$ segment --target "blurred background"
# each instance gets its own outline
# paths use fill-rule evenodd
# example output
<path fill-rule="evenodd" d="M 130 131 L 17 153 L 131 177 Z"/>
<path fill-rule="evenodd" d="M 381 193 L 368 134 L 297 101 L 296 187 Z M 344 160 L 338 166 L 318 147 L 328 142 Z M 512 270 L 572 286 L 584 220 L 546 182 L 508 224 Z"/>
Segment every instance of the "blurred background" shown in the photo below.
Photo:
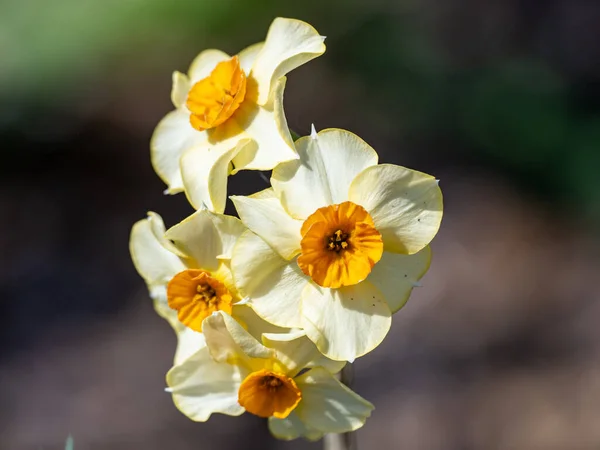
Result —
<path fill-rule="evenodd" d="M 156 124 L 172 107 L 169 96 L 172 70 L 185 71 L 199 50 L 214 47 L 233 53 L 263 38 L 274 16 L 305 19 L 327 37 L 327 54 L 289 74 L 285 102 L 290 128 L 305 135 L 311 126 L 349 128 L 375 147 L 382 161 L 409 166 L 439 177 L 445 197 L 445 218 L 433 245 L 434 263 L 407 306 L 395 316 L 392 330 L 383 345 L 355 364 L 355 389 L 377 407 L 358 437 L 360 448 L 415 450 L 597 450 L 600 446 L 600 288 L 597 284 L 600 263 L 600 2 L 589 0 L 346 0 L 293 2 L 226 0 L 1 0 L 0 13 L 0 449 L 62 449 L 67 435 L 73 433 L 76 449 L 320 449 L 303 440 L 286 443 L 269 438 L 265 421 L 248 415 L 238 418 L 215 416 L 206 424 L 194 424 L 176 410 L 163 388 L 176 343 L 169 326 L 154 313 L 143 282 L 129 261 L 128 240 L 131 225 L 149 210 L 160 212 L 169 227 L 192 212 L 183 195 L 167 197 L 149 162 L 149 139 Z M 256 172 L 238 174 L 230 180 L 231 192 L 244 194 L 267 186 Z"/>

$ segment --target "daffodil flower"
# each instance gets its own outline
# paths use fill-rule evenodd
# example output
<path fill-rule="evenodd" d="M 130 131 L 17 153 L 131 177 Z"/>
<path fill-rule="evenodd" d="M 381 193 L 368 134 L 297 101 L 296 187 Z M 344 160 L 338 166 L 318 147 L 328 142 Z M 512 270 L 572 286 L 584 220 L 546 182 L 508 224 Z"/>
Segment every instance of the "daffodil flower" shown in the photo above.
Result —
<path fill-rule="evenodd" d="M 203 346 L 202 321 L 213 312 L 222 310 L 232 315 L 258 336 L 265 330 L 273 331 L 273 326 L 265 323 L 247 306 L 243 305 L 233 282 L 230 267 L 231 251 L 236 240 L 246 229 L 238 219 L 230 216 L 215 214 L 205 210 L 200 210 L 166 232 L 162 217 L 150 211 L 147 218 L 134 224 L 130 238 L 130 251 L 136 269 L 146 282 L 157 312 L 171 324 L 178 337 L 178 343 L 175 361 L 182 361 Z"/>
<path fill-rule="evenodd" d="M 233 57 L 219 50 L 207 50 L 200 53 L 192 63 L 187 75 L 177 72 L 173 73 L 172 101 L 176 109 L 165 116 L 157 127 L 151 141 L 151 158 L 155 170 L 168 186 L 167 193 L 176 193 L 185 190 L 191 204 L 197 209 L 203 206 L 221 214 L 225 209 L 227 176 L 243 169 L 270 170 L 278 163 L 297 158 L 283 110 L 283 93 L 288 72 L 325 52 L 324 38 L 309 24 L 295 19 L 276 18 L 271 25 L 264 43 L 259 43 L 245 49 Z"/>
<path fill-rule="evenodd" d="M 264 319 L 278 326 L 303 329 L 322 353 L 332 359 L 351 361 L 375 348 L 385 337 L 390 327 L 392 314 L 405 304 L 412 290 L 428 269 L 431 256 L 429 244 L 437 232 L 442 218 L 442 195 L 436 180 L 431 176 L 395 165 L 379 164 L 376 152 L 360 138 L 349 132 L 336 129 L 324 130 L 317 134 L 314 130 L 311 136 L 299 139 L 295 144 L 301 159 L 280 164 L 273 171 L 271 181 L 273 187 L 249 197 L 231 196 L 242 222 L 250 229 L 241 235 L 232 252 L 232 268 L 238 291 L 249 299 L 248 304 Z"/>
<path fill-rule="evenodd" d="M 359 396 L 341 383 L 332 375 L 343 368 L 343 363 L 335 362 L 324 358 L 310 340 L 300 330 L 279 334 L 263 334 L 262 344 L 224 312 L 218 312 L 205 319 L 203 327 L 207 345 L 182 363 L 174 366 L 167 375 L 168 391 L 172 393 L 174 402 L 179 410 L 194 421 L 206 421 L 214 412 L 237 416 L 246 411 L 261 417 L 269 418 L 269 428 L 276 437 L 283 439 L 302 437 L 315 440 L 321 438 L 324 433 L 341 433 L 356 430 L 362 426 L 373 409 L 373 405 Z"/>

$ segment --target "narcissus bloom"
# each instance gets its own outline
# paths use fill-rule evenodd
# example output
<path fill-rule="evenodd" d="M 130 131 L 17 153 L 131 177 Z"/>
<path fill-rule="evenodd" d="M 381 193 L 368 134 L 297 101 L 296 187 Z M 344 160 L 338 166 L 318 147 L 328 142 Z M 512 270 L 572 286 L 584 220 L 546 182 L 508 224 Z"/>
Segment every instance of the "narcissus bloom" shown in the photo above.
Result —
<path fill-rule="evenodd" d="M 249 230 L 242 234 L 233 250 L 232 267 L 238 291 L 249 299 L 248 304 L 264 319 L 281 327 L 302 328 L 323 354 L 335 360 L 352 360 L 374 349 L 385 338 L 391 323 L 391 315 L 405 304 L 413 288 L 429 268 L 431 253 L 428 245 L 438 231 L 442 216 L 442 195 L 436 180 L 431 176 L 389 163 L 378 165 L 377 152 L 355 135 L 344 130 L 330 129 L 299 139 L 295 144 L 301 159 L 280 164 L 273 171 L 271 181 L 273 188 L 248 197 L 236 196 L 232 198 L 240 217 Z"/>
<path fill-rule="evenodd" d="M 192 205 L 198 209 L 203 205 L 213 211 L 222 213 L 225 207 L 227 176 L 243 169 L 270 170 L 280 162 L 297 158 L 283 110 L 283 93 L 288 72 L 325 52 L 324 38 L 311 26 L 299 20 L 278 18 L 271 24 L 265 42 L 247 48 L 233 57 L 219 50 L 208 50 L 201 52 L 192 63 L 187 75 L 174 72 L 171 98 L 176 109 L 163 118 L 155 130 L 151 143 L 152 162 L 156 171 L 168 186 L 167 192 L 176 193 L 185 190 Z"/>
<path fill-rule="evenodd" d="M 266 325 L 249 307 L 239 303 L 240 298 L 233 282 L 229 266 L 232 247 L 245 228 L 238 218 L 216 214 L 201 209 L 166 232 L 162 218 L 158 214 L 150 212 L 147 218 L 134 224 L 130 238 L 130 250 L 135 267 L 146 282 L 157 312 L 169 322 L 178 336 L 178 344 L 175 361 L 181 361 L 204 345 L 204 338 L 201 333 L 203 319 L 216 311 L 227 311 L 259 337 Z"/>
<path fill-rule="evenodd" d="M 168 391 L 172 393 L 174 402 L 180 411 L 195 421 L 206 421 L 213 412 L 236 416 L 246 411 L 261 417 L 269 417 L 269 429 L 277 438 L 292 439 L 303 436 L 309 439 L 319 439 L 326 433 L 340 433 L 355 430 L 361 427 L 373 409 L 372 405 L 342 384 L 332 375 L 343 368 L 343 363 L 334 362 L 323 357 L 312 342 L 300 330 L 282 334 L 263 334 L 262 345 L 234 320 L 222 311 L 205 319 L 203 327 L 207 345 L 182 363 L 174 366 L 167 375 Z"/>

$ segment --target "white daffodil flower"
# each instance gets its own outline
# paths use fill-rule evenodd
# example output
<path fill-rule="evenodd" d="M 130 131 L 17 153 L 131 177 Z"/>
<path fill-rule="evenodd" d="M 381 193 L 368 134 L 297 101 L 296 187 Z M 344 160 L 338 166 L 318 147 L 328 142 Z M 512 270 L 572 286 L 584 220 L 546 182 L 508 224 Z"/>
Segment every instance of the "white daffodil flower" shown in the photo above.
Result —
<path fill-rule="evenodd" d="M 134 224 L 130 238 L 130 250 L 133 262 L 138 272 L 146 282 L 157 312 L 171 324 L 178 337 L 178 343 L 175 359 L 176 363 L 182 361 L 205 345 L 201 327 L 203 319 L 215 311 L 224 310 L 231 314 L 258 337 L 263 332 L 280 330 L 261 319 L 247 306 L 242 303 L 233 281 L 230 266 L 231 252 L 236 239 L 246 230 L 240 220 L 234 217 L 212 213 L 206 210 L 200 210 L 166 232 L 162 217 L 150 211 L 147 218 Z"/>
<path fill-rule="evenodd" d="M 241 235 L 232 252 L 232 268 L 237 288 L 257 314 L 267 321 L 282 327 L 302 328 L 322 353 L 332 359 L 352 361 L 370 351 L 382 342 L 391 325 L 391 315 L 405 304 L 413 288 L 429 268 L 431 256 L 429 244 L 437 232 L 442 218 L 442 195 L 436 180 L 431 176 L 395 165 L 378 164 L 378 155 L 369 145 L 352 133 L 337 129 L 328 129 L 297 140 L 296 146 L 300 159 L 280 164 L 273 171 L 271 181 L 273 188 L 248 197 L 231 196 L 242 222 L 250 229 Z"/>
<path fill-rule="evenodd" d="M 268 417 L 270 431 L 280 439 L 293 439 L 299 437 L 318 439 L 326 433 L 341 433 L 356 430 L 362 426 L 373 409 L 373 405 L 356 394 L 337 380 L 332 374 L 342 369 L 343 363 L 331 361 L 321 355 L 315 346 L 300 330 L 279 334 L 263 334 L 262 345 L 225 312 L 218 312 L 205 319 L 203 327 L 207 345 L 182 363 L 174 366 L 167 375 L 168 391 L 172 393 L 174 402 L 178 409 L 192 420 L 205 422 L 213 413 L 221 413 L 233 416 L 241 415 L 244 411 L 263 417 Z"/>
<path fill-rule="evenodd" d="M 177 72 L 173 76 L 172 100 L 176 109 L 163 118 L 157 127 L 151 141 L 151 158 L 155 170 L 168 186 L 167 193 L 176 193 L 185 190 L 191 204 L 198 210 L 204 204 L 208 209 L 220 213 L 224 211 L 228 176 L 240 170 L 269 170 L 281 162 L 297 158 L 283 110 L 283 93 L 288 72 L 324 53 L 324 39 L 310 24 L 294 19 L 276 18 L 271 25 L 265 41 L 249 47 L 233 57 L 219 50 L 207 50 L 200 53 L 192 63 L 187 75 Z"/>

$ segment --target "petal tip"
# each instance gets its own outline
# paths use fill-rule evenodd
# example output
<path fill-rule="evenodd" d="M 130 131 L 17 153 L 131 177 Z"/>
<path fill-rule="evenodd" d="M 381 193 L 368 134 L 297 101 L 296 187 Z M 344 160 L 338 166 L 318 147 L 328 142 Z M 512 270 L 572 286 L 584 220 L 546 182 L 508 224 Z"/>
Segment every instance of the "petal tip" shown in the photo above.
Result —
<path fill-rule="evenodd" d="M 318 134 L 314 125 L 315 124 L 311 124 L 311 132 L 310 136 L 311 138 L 316 140 L 318 138 Z"/>

